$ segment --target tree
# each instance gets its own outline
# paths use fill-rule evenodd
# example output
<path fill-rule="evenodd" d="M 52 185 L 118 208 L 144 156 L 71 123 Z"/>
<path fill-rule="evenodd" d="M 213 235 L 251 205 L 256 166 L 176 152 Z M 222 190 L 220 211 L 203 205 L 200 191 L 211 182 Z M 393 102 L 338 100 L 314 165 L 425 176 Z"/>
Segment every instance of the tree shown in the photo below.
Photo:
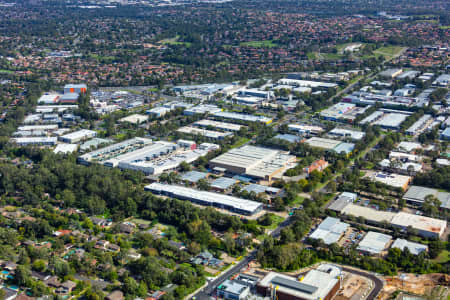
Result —
<path fill-rule="evenodd" d="M 17 285 L 22 286 L 27 286 L 27 284 L 31 279 L 31 274 L 30 270 L 26 267 L 22 265 L 19 265 L 16 269 L 14 278 Z"/>

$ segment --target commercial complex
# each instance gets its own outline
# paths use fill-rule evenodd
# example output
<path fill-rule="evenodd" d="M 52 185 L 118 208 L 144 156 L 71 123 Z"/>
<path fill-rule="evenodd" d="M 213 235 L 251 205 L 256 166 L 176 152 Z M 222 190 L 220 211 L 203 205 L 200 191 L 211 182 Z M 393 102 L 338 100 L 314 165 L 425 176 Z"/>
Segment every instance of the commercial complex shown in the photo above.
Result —
<path fill-rule="evenodd" d="M 349 227 L 349 225 L 343 222 L 336 218 L 327 217 L 317 228 L 309 237 L 313 239 L 317 239 L 317 240 L 321 239 L 324 243 L 328 245 L 338 242 L 339 240 L 345 233 Z"/>
<path fill-rule="evenodd" d="M 252 215 L 262 210 L 264 204 L 257 202 L 243 199 L 231 196 L 211 192 L 201 191 L 194 189 L 181 186 L 172 185 L 157 183 L 153 183 L 146 186 L 145 189 L 153 193 L 167 196 L 183 200 L 187 200 L 201 205 L 212 206 L 217 208 L 224 209 L 240 214 L 248 215 Z"/>
<path fill-rule="evenodd" d="M 83 129 L 76 131 L 59 137 L 59 140 L 66 143 L 76 143 L 85 140 L 95 137 L 96 137 L 97 133 L 96 131 L 84 129 Z"/>
<path fill-rule="evenodd" d="M 244 174 L 254 178 L 261 179 L 270 180 L 273 178 L 280 178 L 283 173 L 288 169 L 294 167 L 296 162 L 296 157 L 282 151 L 258 147 L 248 145 L 240 148 L 233 149 L 211 160 L 209 165 L 212 167 L 218 167 L 225 168 L 228 172 L 236 174 Z"/>
<path fill-rule="evenodd" d="M 87 153 L 79 157 L 79 163 L 89 164 L 91 162 L 98 162 L 110 167 L 117 167 L 123 169 L 130 169 L 144 172 L 146 174 L 160 174 L 165 171 L 176 169 L 183 161 L 190 163 L 212 150 L 218 149 L 218 145 L 205 143 L 198 146 L 193 142 L 185 142 L 180 140 L 176 143 L 161 141 L 153 141 L 149 139 L 139 138 L 129 140 Z"/>
<path fill-rule="evenodd" d="M 392 236 L 376 232 L 369 231 L 361 241 L 358 246 L 357 249 L 358 250 L 365 253 L 372 255 L 381 255 L 383 251 L 385 251 L 388 247 L 392 239 Z"/>
<path fill-rule="evenodd" d="M 264 296 L 280 300 L 314 300 L 318 299 L 331 300 L 340 288 L 340 284 L 341 270 L 335 266 L 327 264 L 319 266 L 317 269 L 310 270 L 304 277 L 301 277 L 297 280 L 296 278 L 282 274 L 273 272 L 268 273 L 257 285 L 257 291 Z"/>

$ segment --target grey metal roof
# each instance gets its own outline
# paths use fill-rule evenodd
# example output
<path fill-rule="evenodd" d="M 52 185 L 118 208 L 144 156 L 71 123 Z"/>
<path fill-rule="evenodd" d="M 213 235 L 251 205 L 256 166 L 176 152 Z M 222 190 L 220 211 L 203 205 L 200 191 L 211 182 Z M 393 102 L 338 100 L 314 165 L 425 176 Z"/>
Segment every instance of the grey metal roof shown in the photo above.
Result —
<path fill-rule="evenodd" d="M 275 285 L 279 285 L 305 293 L 311 294 L 315 293 L 318 289 L 318 287 L 303 283 L 298 281 L 290 280 L 287 279 L 279 276 L 277 276 L 272 279 L 272 283 Z"/>
<path fill-rule="evenodd" d="M 234 179 L 225 177 L 221 177 L 216 179 L 211 183 L 211 187 L 216 188 L 222 189 L 226 189 L 230 187 L 235 184 L 236 184 L 237 181 Z"/>
<path fill-rule="evenodd" d="M 208 173 L 195 171 L 191 171 L 186 173 L 180 178 L 184 181 L 187 181 L 192 183 L 196 183 L 197 182 L 201 179 L 206 178 L 206 177 Z"/>

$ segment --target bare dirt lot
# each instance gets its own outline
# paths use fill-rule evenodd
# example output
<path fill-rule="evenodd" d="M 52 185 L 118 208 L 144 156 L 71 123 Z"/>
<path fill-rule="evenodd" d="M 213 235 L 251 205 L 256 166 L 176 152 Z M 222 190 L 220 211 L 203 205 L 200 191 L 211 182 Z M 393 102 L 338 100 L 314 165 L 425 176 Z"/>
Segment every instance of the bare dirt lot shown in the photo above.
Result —
<path fill-rule="evenodd" d="M 438 286 L 450 287 L 450 275 L 444 274 L 436 273 L 434 274 L 430 274 L 420 275 L 416 276 L 415 274 L 400 274 L 399 276 L 389 277 L 385 277 L 386 285 L 380 294 L 380 299 L 389 299 L 390 295 L 397 290 L 402 290 L 411 293 L 420 295 L 424 295 L 429 294 L 431 290 Z"/>

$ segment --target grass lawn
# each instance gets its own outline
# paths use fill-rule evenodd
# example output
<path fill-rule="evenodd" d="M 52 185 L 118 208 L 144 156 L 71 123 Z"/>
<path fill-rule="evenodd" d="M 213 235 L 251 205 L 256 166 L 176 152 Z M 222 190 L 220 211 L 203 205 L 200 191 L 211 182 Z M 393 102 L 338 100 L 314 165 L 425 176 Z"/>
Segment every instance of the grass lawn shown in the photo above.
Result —
<path fill-rule="evenodd" d="M 273 214 L 274 215 L 271 215 L 272 224 L 267 226 L 261 226 L 266 229 L 273 230 L 277 228 L 280 223 L 284 221 L 284 218 L 281 217 L 277 215 Z"/>
<path fill-rule="evenodd" d="M 390 46 L 386 47 L 381 47 L 374 51 L 374 54 L 378 55 L 382 55 L 389 59 L 393 57 L 401 51 L 403 50 L 403 47 L 395 46 Z"/>
<path fill-rule="evenodd" d="M 233 144 L 231 148 L 236 148 L 240 147 L 246 143 L 251 139 L 247 138 L 242 137 L 242 138 L 238 140 L 235 144 Z"/>
<path fill-rule="evenodd" d="M 297 195 L 294 200 L 290 205 L 290 206 L 294 207 L 298 206 L 302 204 L 305 198 L 301 196 Z"/>
<path fill-rule="evenodd" d="M 439 28 L 444 30 L 449 29 L 450 29 L 450 25 L 446 26 L 440 26 Z"/>
<path fill-rule="evenodd" d="M 178 34 L 177 36 L 173 38 L 164 39 L 158 42 L 160 43 L 170 45 L 184 45 L 188 47 L 192 46 L 190 42 L 182 42 L 178 41 L 180 37 Z"/>
<path fill-rule="evenodd" d="M 446 250 L 444 250 L 434 259 L 433 260 L 434 262 L 443 264 L 444 263 L 448 262 L 450 259 L 450 251 Z"/>
<path fill-rule="evenodd" d="M 147 220 L 136 218 L 134 219 L 131 220 L 131 222 L 138 224 L 142 224 L 149 225 L 153 222 Z"/>
<path fill-rule="evenodd" d="M 326 60 L 335 60 L 342 59 L 343 57 L 343 55 L 336 53 L 320 53 L 321 56 Z"/>
<path fill-rule="evenodd" d="M 308 59 L 316 59 L 317 56 L 316 55 L 314 52 L 308 52 L 307 55 Z"/>
<path fill-rule="evenodd" d="M 278 45 L 271 40 L 265 40 L 263 41 L 256 41 L 244 42 L 240 43 L 240 46 L 245 46 L 259 48 L 270 48 L 278 46 Z"/>

